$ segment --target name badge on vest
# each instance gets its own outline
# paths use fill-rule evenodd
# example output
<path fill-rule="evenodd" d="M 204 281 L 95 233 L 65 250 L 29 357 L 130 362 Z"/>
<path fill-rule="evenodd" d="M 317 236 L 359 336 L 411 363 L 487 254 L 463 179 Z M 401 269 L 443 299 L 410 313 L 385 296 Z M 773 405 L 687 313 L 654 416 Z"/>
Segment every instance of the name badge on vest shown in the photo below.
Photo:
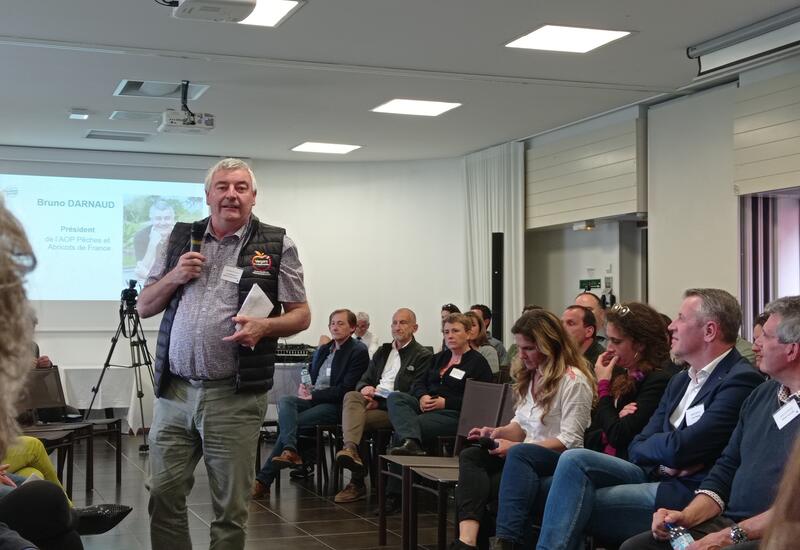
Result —
<path fill-rule="evenodd" d="M 701 418 L 704 413 L 704 406 L 701 402 L 701 404 L 697 405 L 686 410 L 685 417 L 687 427 L 691 426 L 697 422 Z"/>
<path fill-rule="evenodd" d="M 800 414 L 800 407 L 795 399 L 792 398 L 777 411 L 773 415 L 774 420 L 779 430 L 784 427 L 796 417 Z"/>
<path fill-rule="evenodd" d="M 463 370 L 453 367 L 449 375 L 450 376 L 458 380 L 462 380 L 466 374 Z"/>
<path fill-rule="evenodd" d="M 221 275 L 222 280 L 238 284 L 244 271 L 240 268 L 233 266 L 226 265 L 223 268 Z"/>

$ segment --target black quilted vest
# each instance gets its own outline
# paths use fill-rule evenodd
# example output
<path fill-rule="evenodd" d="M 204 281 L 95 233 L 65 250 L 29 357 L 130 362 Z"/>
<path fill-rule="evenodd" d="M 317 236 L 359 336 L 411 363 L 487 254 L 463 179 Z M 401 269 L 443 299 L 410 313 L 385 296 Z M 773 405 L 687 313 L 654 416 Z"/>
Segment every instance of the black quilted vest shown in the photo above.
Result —
<path fill-rule="evenodd" d="M 275 306 L 269 317 L 280 316 L 281 306 L 278 300 L 278 280 L 285 229 L 261 223 L 252 215 L 236 265 L 244 271 L 239 282 L 238 304 L 241 305 L 254 284 L 258 284 Z M 272 388 L 277 338 L 263 338 L 252 351 L 249 347 L 239 346 L 237 371 L 235 383 L 237 392 L 265 392 Z M 164 394 L 171 376 L 169 365 L 169 353 L 171 329 L 182 295 L 182 286 L 174 294 L 164 312 L 159 331 L 156 351 L 155 370 L 155 396 L 160 397 Z M 192 224 L 178 222 L 170 235 L 167 247 L 166 272 L 175 267 L 181 255 L 189 251 Z M 209 217 L 199 222 L 206 227 Z"/>

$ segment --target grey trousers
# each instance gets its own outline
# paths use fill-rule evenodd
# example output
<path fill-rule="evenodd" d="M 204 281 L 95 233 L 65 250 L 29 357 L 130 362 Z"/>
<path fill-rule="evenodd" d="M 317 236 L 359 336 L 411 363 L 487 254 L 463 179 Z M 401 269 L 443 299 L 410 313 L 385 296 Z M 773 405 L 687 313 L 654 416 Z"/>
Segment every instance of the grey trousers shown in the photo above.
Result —
<path fill-rule="evenodd" d="M 191 550 L 186 500 L 194 484 L 194 470 L 202 456 L 206 467 L 214 516 L 210 530 L 210 550 L 235 550 L 244 549 L 251 488 L 254 477 L 256 446 L 266 407 L 266 394 L 235 394 L 232 380 L 188 382 L 180 379 L 172 379 L 165 395 L 155 401 L 153 420 L 149 434 L 150 454 L 149 489 L 150 538 L 153 550 Z"/>
<path fill-rule="evenodd" d="M 671 544 L 667 541 L 657 541 L 652 537 L 652 533 L 648 531 L 632 537 L 623 543 L 619 550 L 671 550 Z M 705 536 L 731 526 L 735 522 L 723 516 L 717 516 L 688 530 L 696 542 Z M 756 550 L 758 547 L 758 541 L 751 541 L 746 543 L 742 543 L 729 548 L 738 550 Z"/>

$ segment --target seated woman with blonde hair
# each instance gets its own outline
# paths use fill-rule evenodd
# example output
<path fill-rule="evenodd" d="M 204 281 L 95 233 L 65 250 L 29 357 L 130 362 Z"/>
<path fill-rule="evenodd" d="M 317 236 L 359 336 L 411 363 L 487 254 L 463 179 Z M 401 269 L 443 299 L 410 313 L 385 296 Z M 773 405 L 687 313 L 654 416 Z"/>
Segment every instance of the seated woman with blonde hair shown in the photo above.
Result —
<path fill-rule="evenodd" d="M 585 428 L 589 425 L 591 408 L 595 393 L 594 378 L 572 339 L 564 330 L 558 317 L 542 308 L 524 313 L 511 329 L 520 353 L 512 367 L 516 400 L 516 415 L 507 425 L 499 427 L 476 427 L 468 434 L 472 440 L 482 439 L 481 446 L 464 449 L 459 456 L 459 481 L 456 487 L 456 504 L 459 522 L 459 539 L 452 544 L 451 549 L 487 547 L 494 515 L 490 510 L 497 497 L 506 456 L 522 449 L 537 466 L 523 479 L 514 480 L 535 496 L 540 490 L 540 476 L 551 476 L 562 451 L 582 446 Z"/>

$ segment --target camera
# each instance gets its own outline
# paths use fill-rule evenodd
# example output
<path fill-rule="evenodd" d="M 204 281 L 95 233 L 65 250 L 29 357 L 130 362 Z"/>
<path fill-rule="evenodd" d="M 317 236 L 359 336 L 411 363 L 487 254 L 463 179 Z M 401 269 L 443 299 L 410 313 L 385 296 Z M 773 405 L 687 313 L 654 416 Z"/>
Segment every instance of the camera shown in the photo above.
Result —
<path fill-rule="evenodd" d="M 121 301 L 129 310 L 134 309 L 137 301 L 138 293 L 135 288 L 137 281 L 133 279 L 128 281 L 128 288 L 123 289 L 121 293 Z"/>

